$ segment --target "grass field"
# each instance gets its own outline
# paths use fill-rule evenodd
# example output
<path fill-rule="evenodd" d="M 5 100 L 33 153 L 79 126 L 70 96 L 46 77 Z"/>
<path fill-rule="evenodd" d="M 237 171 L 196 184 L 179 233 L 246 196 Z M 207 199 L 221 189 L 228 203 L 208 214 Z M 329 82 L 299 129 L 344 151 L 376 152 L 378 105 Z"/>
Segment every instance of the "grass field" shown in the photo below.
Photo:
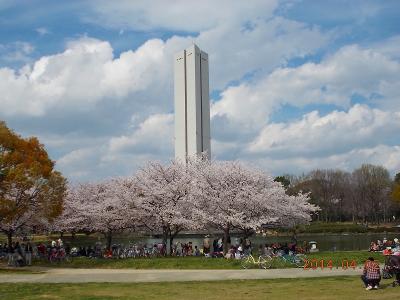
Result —
<path fill-rule="evenodd" d="M 50 263 L 46 261 L 35 261 L 34 265 L 38 266 L 53 267 L 85 268 L 111 268 L 150 269 L 240 269 L 240 261 L 236 260 L 216 259 L 201 257 L 179 257 L 145 258 L 112 259 L 93 259 L 82 257 L 76 257 L 78 258 L 73 258 L 71 262 L 54 263 Z"/>
<path fill-rule="evenodd" d="M 93 259 L 82 257 L 77 258 L 73 258 L 71 262 L 52 263 L 42 260 L 35 260 L 32 265 L 36 266 L 56 268 L 60 267 L 67 268 L 112 268 L 116 269 L 120 268 L 141 269 L 241 269 L 241 260 L 231 260 L 200 257 L 177 257 L 155 258 L 147 259 L 143 258 L 131 259 Z M 370 253 L 366 251 L 343 251 L 341 252 L 322 252 L 307 255 L 310 261 L 309 268 L 315 267 L 318 262 L 318 268 L 321 268 L 321 260 L 323 260 L 325 267 L 331 259 L 333 268 L 342 268 L 342 263 L 346 266 L 346 260 L 350 266 L 353 259 L 359 268 L 369 256 L 372 256 L 381 263 L 384 263 L 384 256 L 380 253 Z M 272 268 L 286 268 L 295 266 L 288 263 L 284 263 L 279 260 L 274 260 Z M 5 267 L 5 261 L 0 264 L 0 269 Z"/>
<path fill-rule="evenodd" d="M 380 290 L 365 291 L 359 277 L 330 277 L 326 278 L 288 279 L 260 280 L 240 280 L 209 282 L 149 283 L 134 284 L 104 283 L 82 284 L 0 284 L 1 300 L 16 299 L 142 299 L 240 299 L 283 299 L 287 300 L 296 299 L 316 299 L 320 300 L 337 299 L 397 299 L 400 292 L 400 287 L 392 288 L 389 281 L 382 282 Z"/>
<path fill-rule="evenodd" d="M 26 268 L 21 269 L 15 268 L 1 268 L 0 266 L 0 274 L 39 274 L 43 272 L 41 271 L 29 269 L 24 269 Z"/>

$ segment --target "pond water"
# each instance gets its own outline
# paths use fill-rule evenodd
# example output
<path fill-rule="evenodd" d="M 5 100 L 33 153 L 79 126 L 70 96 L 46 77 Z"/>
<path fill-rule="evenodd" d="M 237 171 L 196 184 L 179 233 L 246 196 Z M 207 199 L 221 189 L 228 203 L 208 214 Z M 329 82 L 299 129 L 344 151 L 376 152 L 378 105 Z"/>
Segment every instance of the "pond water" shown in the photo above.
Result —
<path fill-rule="evenodd" d="M 299 235 L 297 238 L 299 245 L 306 241 L 306 242 L 315 241 L 317 242 L 317 246 L 320 251 L 334 251 L 368 250 L 371 241 L 381 240 L 385 237 L 392 240 L 396 237 L 400 238 L 400 234 L 386 233 L 364 233 L 362 234 L 319 234 Z M 250 238 L 254 249 L 257 249 L 260 244 L 271 243 L 277 242 L 282 244 L 291 242 L 291 236 L 266 236 L 266 237 L 257 235 Z M 161 242 L 161 238 L 142 238 L 126 236 L 119 236 L 113 239 L 113 244 L 121 244 L 125 245 L 141 243 L 152 244 Z M 174 242 L 187 243 L 192 241 L 193 247 L 197 245 L 200 249 L 205 235 L 193 234 L 184 234 L 186 235 L 181 235 L 174 239 Z M 72 240 L 68 237 L 64 237 L 64 241 L 69 243 L 74 246 L 87 245 L 93 245 L 97 238 L 91 236 L 86 238 L 81 236 L 78 240 Z M 211 241 L 216 238 L 223 237 L 216 234 L 209 237 Z M 233 244 L 238 236 L 232 235 L 231 238 Z M 105 244 L 105 240 L 99 237 L 103 244 Z"/>
<path fill-rule="evenodd" d="M 302 235 L 297 237 L 298 243 L 301 244 L 305 241 L 307 242 L 316 240 L 318 249 L 321 251 L 334 251 L 332 250 L 340 251 L 363 250 L 368 250 L 371 241 L 381 240 L 385 237 L 392 240 L 396 237 L 400 238 L 400 234 L 387 234 L 380 233 L 376 234 L 338 234 Z M 269 236 L 265 237 L 261 236 L 254 236 L 250 238 L 254 249 L 257 249 L 260 244 L 271 243 L 291 243 L 291 236 Z M 192 235 L 194 236 L 180 236 L 174 240 L 177 242 L 186 243 L 190 241 L 193 243 L 193 247 L 196 245 L 201 247 L 204 236 Z M 161 241 L 161 239 L 147 239 L 148 244 Z M 222 236 L 210 236 L 210 240 L 221 237 Z M 231 240 L 233 244 L 235 242 L 236 236 L 232 236 Z"/>

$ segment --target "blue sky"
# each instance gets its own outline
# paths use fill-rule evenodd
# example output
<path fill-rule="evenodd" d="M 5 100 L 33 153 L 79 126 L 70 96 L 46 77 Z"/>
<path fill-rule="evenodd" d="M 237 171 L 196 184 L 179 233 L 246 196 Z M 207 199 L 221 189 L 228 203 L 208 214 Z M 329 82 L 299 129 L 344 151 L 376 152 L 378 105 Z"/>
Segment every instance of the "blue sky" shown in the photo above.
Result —
<path fill-rule="evenodd" d="M 363 163 L 383 164 L 393 174 L 400 170 L 400 1 L 373 1 L 258 0 L 252 1 L 122 1 L 18 1 L 0 0 L 0 118 L 23 136 L 36 135 L 44 143 L 59 169 L 72 181 L 87 181 L 130 174 L 148 160 L 167 161 L 173 157 L 173 104 L 172 55 L 194 42 L 210 55 L 210 64 L 212 157 L 216 159 L 238 159 L 258 166 L 275 175 L 287 173 L 299 174 L 315 168 L 342 168 L 350 171 Z"/>

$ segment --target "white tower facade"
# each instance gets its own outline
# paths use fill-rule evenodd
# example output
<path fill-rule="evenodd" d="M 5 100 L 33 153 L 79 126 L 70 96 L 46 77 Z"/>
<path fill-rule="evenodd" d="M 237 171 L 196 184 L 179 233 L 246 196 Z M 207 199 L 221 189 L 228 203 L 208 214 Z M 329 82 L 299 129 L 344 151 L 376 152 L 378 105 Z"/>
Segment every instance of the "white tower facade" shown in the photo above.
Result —
<path fill-rule="evenodd" d="M 209 93 L 209 83 L 208 54 L 200 50 L 196 45 L 192 46 L 176 54 L 174 64 L 174 87 L 175 109 L 175 158 L 186 162 L 186 157 L 200 154 L 205 151 L 209 160 L 211 156 L 210 139 L 210 116 Z"/>

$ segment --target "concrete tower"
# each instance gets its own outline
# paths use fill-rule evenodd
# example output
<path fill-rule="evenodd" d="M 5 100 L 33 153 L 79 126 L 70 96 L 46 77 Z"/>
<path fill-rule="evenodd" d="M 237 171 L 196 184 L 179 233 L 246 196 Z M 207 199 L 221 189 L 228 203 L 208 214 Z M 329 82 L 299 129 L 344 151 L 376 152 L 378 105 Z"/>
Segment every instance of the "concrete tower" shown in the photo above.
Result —
<path fill-rule="evenodd" d="M 208 54 L 200 50 L 196 45 L 192 46 L 176 54 L 174 64 L 174 85 L 175 107 L 175 158 L 186 161 L 187 156 L 197 155 L 206 152 L 209 160 L 211 155 L 210 140 L 210 118 L 209 95 L 209 85 Z"/>

